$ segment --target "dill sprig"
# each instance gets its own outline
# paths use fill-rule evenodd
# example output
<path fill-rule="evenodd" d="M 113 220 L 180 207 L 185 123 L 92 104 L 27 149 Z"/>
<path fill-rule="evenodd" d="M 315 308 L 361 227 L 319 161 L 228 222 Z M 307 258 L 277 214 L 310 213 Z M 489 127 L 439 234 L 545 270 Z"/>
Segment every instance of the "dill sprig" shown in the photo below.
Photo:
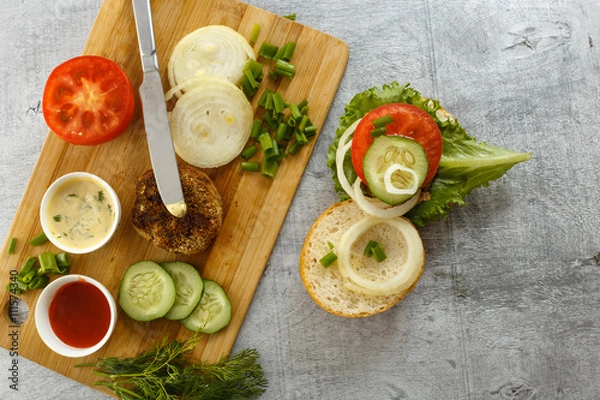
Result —
<path fill-rule="evenodd" d="M 185 399 L 190 400 L 251 399 L 257 398 L 266 390 L 267 384 L 261 365 L 257 362 L 259 355 L 255 349 L 245 349 L 229 357 L 225 357 L 216 363 L 210 364 L 193 359 L 190 354 L 201 339 L 196 335 L 183 342 L 163 340 L 161 344 L 155 343 L 152 349 L 138 356 L 121 359 L 115 357 L 100 359 L 94 364 L 81 364 L 76 366 L 94 367 L 93 373 L 104 379 L 95 381 L 94 385 L 107 387 L 119 398 L 125 400 L 138 400 L 142 399 L 163 400 Z"/>

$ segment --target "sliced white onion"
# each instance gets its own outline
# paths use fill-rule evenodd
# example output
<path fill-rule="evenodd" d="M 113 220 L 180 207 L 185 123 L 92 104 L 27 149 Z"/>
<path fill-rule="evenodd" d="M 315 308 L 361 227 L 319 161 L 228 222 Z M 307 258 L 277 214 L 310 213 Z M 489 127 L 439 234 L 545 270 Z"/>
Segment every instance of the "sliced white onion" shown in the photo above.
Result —
<path fill-rule="evenodd" d="M 355 289 L 369 294 L 386 295 L 398 293 L 407 289 L 415 282 L 419 275 L 424 259 L 424 248 L 420 237 L 414 226 L 404 218 L 384 219 L 367 216 L 349 228 L 342 236 L 338 244 L 338 258 L 337 262 L 340 273 L 343 277 L 349 279 Z M 406 251 L 403 264 L 395 268 L 398 272 L 394 275 L 382 280 L 375 280 L 367 278 L 354 269 L 351 259 L 351 250 L 354 243 L 368 230 L 378 224 L 387 224 L 396 229 L 400 234 L 405 243 L 404 247 Z M 400 261 L 395 258 L 387 262 Z M 362 255 L 362 251 L 357 253 Z"/>
<path fill-rule="evenodd" d="M 231 82 L 222 78 L 205 76 L 201 78 L 196 78 L 196 84 L 179 98 L 171 114 L 171 128 L 176 153 L 185 161 L 200 168 L 213 168 L 221 166 L 230 162 L 241 153 L 250 136 L 253 120 L 252 106 L 242 91 Z"/>
<path fill-rule="evenodd" d="M 400 164 L 394 163 L 388 167 L 384 173 L 384 184 L 387 192 L 391 194 L 395 194 L 402 195 L 406 194 L 413 195 L 416 193 L 419 187 L 418 182 L 419 177 L 415 171 Z M 392 181 L 392 174 L 397 171 L 401 171 L 406 172 L 412 175 L 413 179 L 413 184 L 410 188 L 406 189 L 400 189 L 395 186 Z"/>
<path fill-rule="evenodd" d="M 420 195 L 420 191 L 405 202 L 393 207 L 386 203 L 374 198 L 366 198 L 364 195 L 360 186 L 360 178 L 358 178 L 353 185 L 354 200 L 361 209 L 366 213 L 372 216 L 380 218 L 393 218 L 401 216 L 405 214 L 413 208 L 418 203 Z"/>
<path fill-rule="evenodd" d="M 347 178 L 344 172 L 343 165 L 345 156 L 348 151 L 351 147 L 353 141 L 349 138 L 354 132 L 361 119 L 359 119 L 349 126 L 339 139 L 338 146 L 336 150 L 336 170 L 338 179 L 344 191 L 352 198 L 354 197 L 354 191 Z"/>
<path fill-rule="evenodd" d="M 237 85 L 240 81 L 244 74 L 243 69 L 249 59 L 256 59 L 253 49 L 245 38 L 235 30 L 225 25 L 210 25 L 198 29 L 183 37 L 176 45 L 169 60 L 167 72 L 170 86 L 174 87 L 191 78 L 201 76 L 215 76 L 227 79 Z M 175 96 L 179 97 L 181 93 L 176 92 Z"/>

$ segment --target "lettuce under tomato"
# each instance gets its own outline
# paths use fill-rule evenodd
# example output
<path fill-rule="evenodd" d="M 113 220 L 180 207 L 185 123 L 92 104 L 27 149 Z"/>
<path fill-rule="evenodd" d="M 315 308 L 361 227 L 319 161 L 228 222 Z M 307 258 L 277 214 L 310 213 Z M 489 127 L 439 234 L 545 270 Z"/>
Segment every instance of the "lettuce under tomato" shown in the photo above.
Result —
<path fill-rule="evenodd" d="M 402 85 L 394 82 L 379 89 L 375 87 L 356 95 L 345 107 L 345 113 L 340 119 L 340 123 L 336 131 L 336 137 L 329 149 L 328 158 L 328 167 L 332 170 L 335 189 L 342 201 L 350 198 L 342 188 L 337 176 L 335 155 L 340 137 L 352 123 L 361 118 L 369 111 L 384 104 L 393 103 L 407 103 L 415 105 L 430 114 L 440 128 L 443 144 L 443 151 L 437 174 L 428 190 L 430 199 L 419 204 L 406 215 L 416 225 L 423 226 L 427 223 L 447 216 L 453 205 L 461 206 L 466 204 L 464 199 L 473 189 L 484 186 L 504 175 L 513 166 L 531 158 L 531 153 L 521 153 L 506 149 L 490 146 L 471 137 L 457 121 L 441 108 L 438 101 L 422 97 L 419 92 L 409 87 L 409 83 Z M 344 160 L 344 171 L 350 182 L 355 181 L 356 177 L 348 152 Z"/>

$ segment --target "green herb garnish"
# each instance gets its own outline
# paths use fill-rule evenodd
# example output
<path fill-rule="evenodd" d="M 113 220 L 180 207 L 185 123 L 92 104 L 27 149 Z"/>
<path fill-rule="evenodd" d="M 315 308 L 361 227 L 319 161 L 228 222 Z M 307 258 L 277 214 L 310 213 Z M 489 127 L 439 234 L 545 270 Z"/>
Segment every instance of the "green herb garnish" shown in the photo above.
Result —
<path fill-rule="evenodd" d="M 257 361 L 258 353 L 253 349 L 245 349 L 230 357 L 213 364 L 201 362 L 192 358 L 190 354 L 202 338 L 195 335 L 184 342 L 163 340 L 161 344 L 156 343 L 152 349 L 138 356 L 122 359 L 114 357 L 102 359 L 98 359 L 96 363 L 75 365 L 79 367 L 94 367 L 93 373 L 103 379 L 95 382 L 94 385 L 109 388 L 120 399 L 154 399 L 158 400 L 179 399 L 197 400 L 202 399 L 256 399 L 266 390 L 267 384 L 262 368 Z"/>

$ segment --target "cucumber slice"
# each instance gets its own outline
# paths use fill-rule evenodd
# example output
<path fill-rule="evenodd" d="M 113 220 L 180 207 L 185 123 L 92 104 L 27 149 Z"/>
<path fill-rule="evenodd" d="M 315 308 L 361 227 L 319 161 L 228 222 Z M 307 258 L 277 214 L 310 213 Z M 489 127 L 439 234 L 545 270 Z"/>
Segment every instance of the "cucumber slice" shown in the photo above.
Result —
<path fill-rule="evenodd" d="M 121 280 L 119 291 L 119 303 L 124 312 L 136 321 L 148 321 L 163 317 L 172 307 L 175 302 L 176 296 L 176 291 L 174 282 L 169 273 L 158 264 L 152 261 L 140 261 L 128 267 Z"/>
<path fill-rule="evenodd" d="M 174 282 L 176 290 L 176 299 L 172 308 L 165 314 L 164 318 L 171 320 L 179 320 L 185 318 L 190 315 L 201 299 L 204 288 L 204 282 L 196 268 L 187 263 L 181 262 L 167 262 L 159 264 L 171 275 Z"/>
<path fill-rule="evenodd" d="M 215 333 L 224 328 L 228 325 L 231 319 L 232 309 L 230 301 L 227 295 L 221 286 L 214 281 L 204 279 L 204 292 L 199 303 L 190 316 L 180 321 L 186 328 L 195 332 L 210 334 Z"/>
<path fill-rule="evenodd" d="M 428 160 L 424 148 L 418 143 L 410 138 L 398 136 L 383 136 L 376 137 L 365 154 L 363 161 L 363 169 L 367 185 L 373 195 L 382 201 L 391 205 L 396 205 L 404 202 L 412 197 L 423 184 L 428 172 Z M 385 184 L 388 178 L 388 185 Z M 386 179 L 386 170 L 388 175 Z"/>

